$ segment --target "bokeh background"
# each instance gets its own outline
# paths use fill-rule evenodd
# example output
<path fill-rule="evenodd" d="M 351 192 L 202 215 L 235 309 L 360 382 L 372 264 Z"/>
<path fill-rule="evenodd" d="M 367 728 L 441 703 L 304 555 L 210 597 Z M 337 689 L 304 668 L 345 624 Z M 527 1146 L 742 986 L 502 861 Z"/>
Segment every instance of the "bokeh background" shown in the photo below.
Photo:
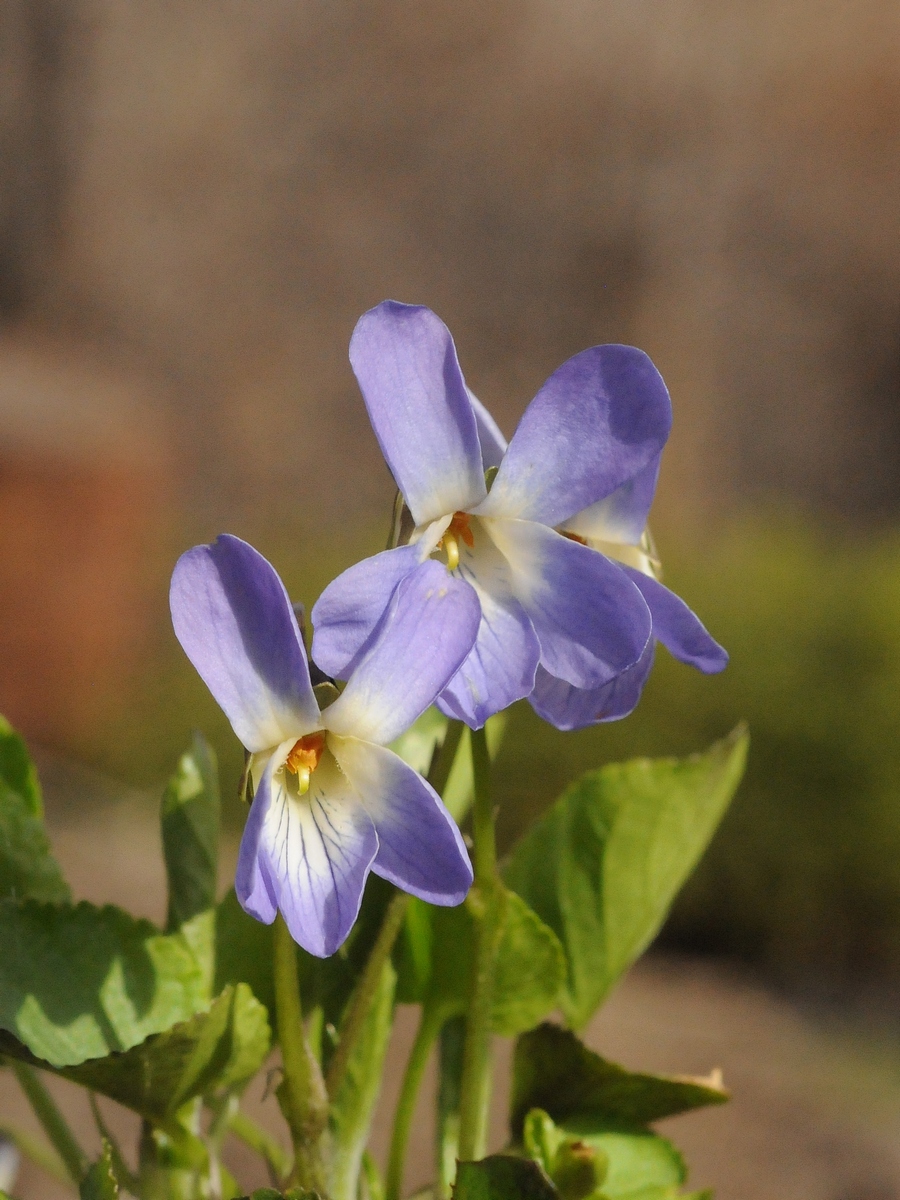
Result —
<path fill-rule="evenodd" d="M 177 553 L 226 529 L 254 541 L 308 605 L 336 572 L 383 545 L 393 493 L 346 358 L 356 317 L 386 296 L 432 306 L 453 330 L 467 380 L 509 433 L 539 384 L 564 358 L 597 341 L 629 341 L 651 354 L 671 388 L 676 419 L 652 519 L 667 579 L 733 654 L 726 674 L 710 680 L 660 660 L 639 711 L 625 722 L 563 737 L 516 710 L 498 767 L 508 794 L 501 821 L 506 841 L 579 770 L 622 755 L 690 752 L 747 718 L 754 740 L 746 784 L 662 938 L 667 951 L 725 961 L 818 1015 L 839 1013 L 894 1036 L 900 987 L 900 7 L 888 0 L 295 0 L 3 0 L 0 32 L 0 710 L 31 739 L 51 780 L 51 815 L 95 839 L 118 787 L 153 793 L 197 725 L 217 744 L 229 795 L 238 760 L 234 743 L 168 630 L 167 579 Z M 892 1181 L 791 1193 L 828 1197 L 900 1195 L 900 1164 Z"/>

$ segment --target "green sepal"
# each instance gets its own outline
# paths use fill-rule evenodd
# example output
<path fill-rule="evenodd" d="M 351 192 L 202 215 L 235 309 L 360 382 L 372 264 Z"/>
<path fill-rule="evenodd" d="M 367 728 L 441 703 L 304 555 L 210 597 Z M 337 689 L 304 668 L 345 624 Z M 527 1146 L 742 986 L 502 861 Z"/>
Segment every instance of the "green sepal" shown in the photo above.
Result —
<path fill-rule="evenodd" d="M 506 881 L 559 937 L 567 957 L 568 975 L 561 999 L 566 1021 L 576 1029 L 584 1026 L 612 987 L 659 931 L 674 897 L 694 867 L 725 812 L 743 774 L 747 749 L 747 732 L 741 727 L 706 752 L 685 759 L 637 760 L 592 771 L 573 784 L 519 842 L 503 874 Z"/>
<path fill-rule="evenodd" d="M 178 767 L 166 787 L 161 804 L 161 829 L 168 884 L 168 904 L 167 931 L 174 931 L 199 914 L 212 909 L 216 902 L 216 893 L 220 812 L 220 796 L 215 755 L 200 734 L 195 734 L 192 748 L 181 757 Z"/>
<path fill-rule="evenodd" d="M 90 1167 L 80 1185 L 79 1190 L 80 1200 L 118 1200 L 120 1193 L 119 1183 L 114 1172 L 112 1147 L 104 1137 L 102 1141 L 102 1150 L 100 1158 Z"/>
<path fill-rule="evenodd" d="M 545 1110 L 556 1123 L 575 1117 L 608 1122 L 642 1126 L 659 1119 L 710 1105 L 723 1104 L 730 1096 L 716 1081 L 685 1079 L 631 1072 L 591 1051 L 571 1032 L 551 1024 L 544 1024 L 518 1037 L 514 1052 L 511 1106 L 511 1128 L 514 1139 L 520 1136 L 525 1115 L 532 1109 Z"/>
<path fill-rule="evenodd" d="M 0 900 L 14 900 L 31 899 L 53 903 L 65 903 L 70 900 L 70 892 L 59 867 L 52 855 L 43 822 L 35 813 L 33 804 L 4 781 L 0 779 Z"/>
<path fill-rule="evenodd" d="M 565 959 L 557 937 L 518 896 L 499 885 L 502 930 L 494 971 L 492 1027 L 495 1033 L 510 1037 L 532 1027 L 556 1007 L 565 978 Z M 469 996 L 469 980 L 474 949 L 474 919 L 468 902 L 455 908 L 438 908 L 414 899 L 410 904 L 397 958 L 401 976 L 397 1001 L 439 1007 L 448 1017 L 464 1012 Z"/>
<path fill-rule="evenodd" d="M 646 1129 L 611 1126 L 590 1121 L 566 1121 L 561 1127 L 566 1135 L 576 1138 L 604 1155 L 607 1161 L 607 1169 L 602 1188 L 603 1196 L 615 1200 L 674 1200 L 688 1175 L 681 1153 L 666 1139 Z"/>
<path fill-rule="evenodd" d="M 493 1155 L 476 1162 L 459 1162 L 453 1192 L 453 1200 L 559 1200 L 558 1192 L 541 1167 L 531 1159 L 500 1155 Z"/>
<path fill-rule="evenodd" d="M 112 905 L 99 908 L 85 902 L 75 905 L 0 902 L 0 1030 L 7 1030 L 35 1056 L 56 1067 L 71 1066 L 129 1048 L 200 1011 L 208 1000 L 203 973 L 183 934 L 162 935 L 150 922 L 136 919 Z"/>
<path fill-rule="evenodd" d="M 22 798 L 31 814 L 40 821 L 44 817 L 43 800 L 39 781 L 36 770 L 30 758 L 24 741 L 4 717 L 0 716 L 0 782 Z"/>

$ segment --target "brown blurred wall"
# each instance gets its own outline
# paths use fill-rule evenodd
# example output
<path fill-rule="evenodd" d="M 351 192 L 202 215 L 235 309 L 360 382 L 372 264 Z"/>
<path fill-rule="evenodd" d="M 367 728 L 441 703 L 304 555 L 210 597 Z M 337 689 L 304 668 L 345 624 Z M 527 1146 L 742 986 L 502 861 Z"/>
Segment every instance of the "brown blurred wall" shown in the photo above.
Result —
<path fill-rule="evenodd" d="M 105 393 L 111 409 L 152 414 L 191 521 L 205 537 L 226 526 L 250 533 L 292 512 L 314 526 L 361 516 L 391 493 L 345 359 L 348 337 L 359 312 L 388 295 L 433 306 L 452 327 L 470 384 L 494 408 L 507 432 L 542 379 L 566 356 L 597 341 L 631 341 L 651 352 L 671 386 L 677 421 L 661 484 L 669 507 L 699 525 L 730 505 L 769 494 L 858 519 L 897 513 L 900 361 L 900 7 L 892 0 L 822 3 L 809 0 L 494 0 L 365 0 L 7 0 L 0 12 L 0 299 L 8 321 L 61 345 L 86 346 L 99 368 L 111 356 L 132 382 Z M 156 501 L 111 506 L 167 521 L 164 489 L 133 466 L 129 476 Z M 23 526 L 7 485 L 0 524 Z M 102 474 L 108 453 L 100 440 L 94 453 Z"/>

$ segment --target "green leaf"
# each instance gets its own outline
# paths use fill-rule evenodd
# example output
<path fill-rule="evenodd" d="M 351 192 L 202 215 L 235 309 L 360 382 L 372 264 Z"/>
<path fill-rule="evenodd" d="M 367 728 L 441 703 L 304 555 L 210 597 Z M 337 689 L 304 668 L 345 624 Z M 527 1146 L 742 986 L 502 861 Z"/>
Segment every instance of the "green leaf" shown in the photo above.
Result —
<path fill-rule="evenodd" d="M 120 1192 L 119 1185 L 114 1172 L 112 1150 L 109 1143 L 103 1138 L 101 1158 L 91 1166 L 80 1186 L 80 1200 L 118 1200 Z"/>
<path fill-rule="evenodd" d="M 617 980 L 656 935 L 675 896 L 702 854 L 738 786 L 746 761 L 747 735 L 741 728 L 706 752 L 685 759 L 637 760 L 592 771 L 573 784 L 516 847 L 504 875 L 506 881 L 558 935 L 568 958 L 568 977 L 561 1001 L 567 1021 L 577 1029 L 586 1023 Z"/>
<path fill-rule="evenodd" d="M 35 815 L 33 803 L 0 780 L 0 899 L 32 899 L 54 903 L 64 903 L 70 899 L 70 893 L 58 865 L 52 856 L 43 821 Z"/>
<path fill-rule="evenodd" d="M 594 1121 L 643 1125 L 662 1118 L 709 1105 L 718 1105 L 728 1100 L 728 1093 L 713 1082 L 634 1073 L 606 1060 L 583 1045 L 575 1034 L 551 1024 L 544 1024 L 518 1038 L 514 1054 L 511 1108 L 512 1136 L 519 1137 L 525 1115 L 532 1109 L 543 1109 L 558 1123 L 574 1117 L 583 1117 Z"/>
<path fill-rule="evenodd" d="M 220 798 L 215 755 L 200 734 L 196 734 L 191 751 L 184 754 L 164 793 L 161 809 L 162 840 L 168 880 L 168 908 L 167 931 L 174 931 L 193 918 L 215 906 L 220 815 Z"/>
<path fill-rule="evenodd" d="M 495 1033 L 510 1037 L 534 1026 L 557 1006 L 565 977 L 565 958 L 557 937 L 518 896 L 501 886 L 502 930 L 494 973 L 492 1026 Z M 474 920 L 466 903 L 455 908 L 438 908 L 414 899 L 409 906 L 403 941 L 398 958 L 403 976 L 403 987 L 397 998 L 402 1002 L 414 1002 L 440 1007 L 448 1017 L 464 1011 L 468 1000 L 470 973 L 474 948 Z"/>
<path fill-rule="evenodd" d="M 208 1012 L 198 1014 L 124 1052 L 89 1061 L 58 1072 L 74 1082 L 113 1099 L 159 1125 L 165 1125 L 186 1102 L 200 1095 L 206 1098 L 239 1090 L 259 1069 L 270 1050 L 271 1036 L 267 1013 L 245 984 L 227 988 L 214 1002 Z"/>
<path fill-rule="evenodd" d="M 384 965 L 378 989 L 369 1008 L 361 1035 L 349 1060 L 342 1083 L 331 1104 L 334 1157 L 334 1167 L 331 1190 L 334 1200 L 353 1200 L 357 1194 L 357 1183 L 376 1103 L 381 1089 L 383 1068 L 391 1033 L 396 982 L 396 972 L 389 961 Z"/>
<path fill-rule="evenodd" d="M 603 1128 L 592 1121 L 567 1121 L 562 1127 L 566 1133 L 576 1136 L 588 1145 L 606 1156 L 608 1166 L 602 1189 L 604 1195 L 613 1200 L 626 1197 L 630 1200 L 656 1200 L 674 1194 L 686 1180 L 686 1169 L 682 1156 L 668 1140 L 646 1130 Z"/>
<path fill-rule="evenodd" d="M 22 798 L 31 814 L 38 819 L 43 818 L 43 801 L 37 773 L 29 756 L 23 739 L 14 730 L 6 719 L 0 715 L 0 781 Z"/>
<path fill-rule="evenodd" d="M 146 1038 L 192 1016 L 203 1007 L 206 996 L 203 974 L 182 934 L 162 935 L 147 921 L 137 920 L 113 906 L 97 908 L 89 904 L 51 906 L 30 901 L 19 904 L 0 902 L 0 1028 L 9 1031 L 37 1057 L 57 1067 L 74 1065 L 137 1045 Z"/>
<path fill-rule="evenodd" d="M 494 1154 L 478 1162 L 460 1162 L 453 1191 L 453 1200 L 558 1200 L 558 1193 L 538 1164 L 528 1159 Z"/>
<path fill-rule="evenodd" d="M 229 984 L 246 983 L 260 1002 L 273 1014 L 275 1010 L 274 985 L 272 970 L 272 928 L 252 918 L 241 907 L 232 888 L 217 906 L 215 939 L 216 949 L 215 991 L 220 991 Z"/>

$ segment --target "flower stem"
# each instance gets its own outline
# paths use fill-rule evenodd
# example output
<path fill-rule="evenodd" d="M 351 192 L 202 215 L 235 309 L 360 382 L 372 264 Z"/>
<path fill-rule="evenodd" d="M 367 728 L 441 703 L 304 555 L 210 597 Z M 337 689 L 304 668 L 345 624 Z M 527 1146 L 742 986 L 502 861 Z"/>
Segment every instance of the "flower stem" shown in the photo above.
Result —
<path fill-rule="evenodd" d="M 324 1193 L 327 1189 L 325 1156 L 323 1143 L 328 1124 L 328 1102 L 320 1067 L 309 1048 L 303 1023 L 295 944 L 280 913 L 276 917 L 274 932 L 274 971 L 278 1036 L 282 1054 L 283 1080 L 277 1091 L 278 1099 L 291 1133 L 295 1157 L 289 1182 Z"/>
<path fill-rule="evenodd" d="M 408 894 L 397 892 L 389 903 L 377 938 L 352 997 L 341 1028 L 340 1040 L 330 1063 L 326 1081 L 328 1095 L 333 1100 L 338 1092 L 370 1006 L 381 984 L 382 967 L 390 955 L 403 923 L 410 898 Z M 460 721 L 450 720 L 441 748 L 435 750 L 427 779 L 438 794 L 442 793 L 447 783 L 461 741 L 463 726 Z"/>
<path fill-rule="evenodd" d="M 340 1039 L 330 1062 L 326 1080 L 327 1094 L 333 1100 L 337 1095 L 345 1076 L 350 1059 L 364 1025 L 370 1007 L 381 984 L 382 968 L 389 957 L 404 920 L 410 897 L 406 893 L 396 892 L 387 907 L 382 925 L 351 1000 L 341 1028 Z"/>
<path fill-rule="evenodd" d="M 54 1148 L 62 1161 L 72 1182 L 78 1186 L 87 1170 L 88 1161 L 58 1107 L 36 1072 L 31 1066 L 17 1062 L 11 1064 L 18 1082 Z"/>
<path fill-rule="evenodd" d="M 496 863 L 495 818 L 490 789 L 490 759 L 484 728 L 471 731 L 471 741 L 474 790 L 473 820 L 475 881 L 469 904 L 476 923 L 473 966 L 464 1047 L 460 1107 L 459 1159 L 464 1160 L 480 1159 L 485 1155 L 492 1079 L 491 1032 L 492 986 L 493 967 L 502 920 L 502 897 L 498 882 Z"/>
<path fill-rule="evenodd" d="M 445 1014 L 440 1005 L 426 1005 L 423 1009 L 419 1027 L 409 1057 L 396 1109 L 385 1183 L 385 1200 L 400 1200 L 402 1189 L 407 1144 L 419 1090 L 432 1047 L 444 1022 Z"/>

